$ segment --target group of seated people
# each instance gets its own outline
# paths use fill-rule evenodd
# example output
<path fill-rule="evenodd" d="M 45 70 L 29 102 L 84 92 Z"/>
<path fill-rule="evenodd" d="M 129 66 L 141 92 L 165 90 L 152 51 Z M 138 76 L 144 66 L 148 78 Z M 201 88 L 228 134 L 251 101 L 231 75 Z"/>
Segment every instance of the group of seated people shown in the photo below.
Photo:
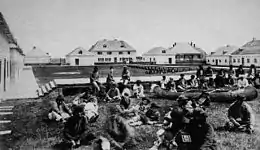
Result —
<path fill-rule="evenodd" d="M 191 74 L 190 79 L 187 80 L 183 77 L 186 75 L 182 74 L 181 74 L 179 79 L 176 81 L 172 78 L 169 79 L 169 82 L 166 78 L 166 76 L 163 76 L 161 81 L 160 82 L 160 88 L 168 90 L 174 92 L 180 91 L 184 91 L 191 88 L 209 89 L 210 88 L 221 88 L 227 86 L 231 86 L 235 87 L 242 88 L 246 87 L 250 85 L 256 87 L 256 88 L 260 88 L 260 80 L 259 73 L 256 72 L 256 69 L 250 69 L 246 75 L 241 65 L 237 70 L 234 70 L 232 66 L 229 67 L 231 68 L 227 71 L 220 69 L 217 73 L 214 79 L 213 76 L 213 70 L 210 66 L 204 71 L 203 67 L 201 66 L 197 71 L 196 76 Z"/>

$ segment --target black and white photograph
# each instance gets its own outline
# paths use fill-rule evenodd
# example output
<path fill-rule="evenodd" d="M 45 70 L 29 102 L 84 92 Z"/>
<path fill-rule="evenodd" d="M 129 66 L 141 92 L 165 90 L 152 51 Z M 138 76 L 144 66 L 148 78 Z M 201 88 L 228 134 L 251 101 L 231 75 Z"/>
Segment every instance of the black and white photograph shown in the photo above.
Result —
<path fill-rule="evenodd" d="M 260 150 L 260 0 L 255 0 L 0 0 L 0 150 Z"/>

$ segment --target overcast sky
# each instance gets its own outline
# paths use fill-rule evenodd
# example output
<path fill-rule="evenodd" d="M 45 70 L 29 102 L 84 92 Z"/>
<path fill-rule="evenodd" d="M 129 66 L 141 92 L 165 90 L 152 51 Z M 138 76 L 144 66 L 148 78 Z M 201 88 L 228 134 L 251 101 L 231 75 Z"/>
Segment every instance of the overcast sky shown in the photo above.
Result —
<path fill-rule="evenodd" d="M 260 0 L 0 0 L 0 9 L 8 23 L 12 32 L 25 52 L 28 52 L 34 46 L 38 47 L 44 51 L 48 52 L 55 57 L 62 57 L 77 47 L 81 46 L 88 49 L 99 40 L 104 39 L 116 39 L 124 40 L 134 47 L 141 54 L 156 46 L 170 47 L 175 42 L 187 42 L 194 41 L 196 45 L 208 52 L 213 51 L 219 47 L 227 44 L 241 46 L 254 37 L 260 40 Z"/>

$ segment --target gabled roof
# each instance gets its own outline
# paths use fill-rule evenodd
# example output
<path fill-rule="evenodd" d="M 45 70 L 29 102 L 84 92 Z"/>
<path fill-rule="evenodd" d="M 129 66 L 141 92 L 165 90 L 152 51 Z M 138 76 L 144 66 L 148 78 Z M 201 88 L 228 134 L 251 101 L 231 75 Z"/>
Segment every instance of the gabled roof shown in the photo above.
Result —
<path fill-rule="evenodd" d="M 201 49 L 197 47 L 193 44 L 185 43 L 177 43 L 173 45 L 174 46 L 170 48 L 169 51 L 171 51 L 177 54 L 203 54 L 201 53 L 206 54 L 206 52 Z"/>
<path fill-rule="evenodd" d="M 90 52 L 85 49 L 81 47 L 78 47 L 71 52 L 66 55 L 67 56 L 94 56 L 94 53 Z"/>
<path fill-rule="evenodd" d="M 234 51 L 238 50 L 238 47 L 230 45 L 225 45 L 227 46 L 223 46 L 216 49 L 215 52 L 212 52 L 214 53 L 209 56 L 213 56 L 222 55 L 220 56 L 225 55 L 231 55 Z"/>
<path fill-rule="evenodd" d="M 159 54 L 162 54 L 162 51 L 167 49 L 163 47 L 155 47 L 151 49 L 150 50 L 143 54 L 143 56 L 147 56 Z"/>
<path fill-rule="evenodd" d="M 240 48 L 236 51 L 231 54 L 235 55 L 249 55 L 260 54 L 260 40 L 257 40 L 253 39 L 253 40 L 245 44 Z"/>
<path fill-rule="evenodd" d="M 90 52 L 105 51 L 132 51 L 136 52 L 136 50 L 127 43 L 124 41 L 119 40 L 115 39 L 116 40 L 110 40 L 104 39 L 99 41 L 89 49 Z"/>
<path fill-rule="evenodd" d="M 25 57 L 50 57 L 48 53 L 45 52 L 38 48 L 34 47 L 33 48 L 33 49 L 26 54 Z"/>

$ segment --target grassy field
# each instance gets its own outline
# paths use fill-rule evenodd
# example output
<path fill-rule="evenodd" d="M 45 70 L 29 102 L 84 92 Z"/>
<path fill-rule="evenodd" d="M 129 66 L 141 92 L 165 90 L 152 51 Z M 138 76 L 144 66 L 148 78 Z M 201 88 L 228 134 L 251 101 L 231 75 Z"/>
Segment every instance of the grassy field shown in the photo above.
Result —
<path fill-rule="evenodd" d="M 52 149 L 53 147 L 61 142 L 63 126 L 63 123 L 49 123 L 44 121 L 48 112 L 48 105 L 49 101 L 54 100 L 57 95 L 55 91 L 48 96 L 41 99 L 33 100 L 24 100 L 6 101 L 1 105 L 15 105 L 13 112 L 15 114 L 6 117 L 12 120 L 12 124 L 0 126 L 0 128 L 9 128 L 14 132 L 10 135 L 7 135 L 2 138 L 2 143 L 7 147 L 14 149 L 21 149 L 25 150 L 36 149 Z M 237 133 L 224 131 L 222 128 L 227 119 L 226 115 L 229 104 L 212 103 L 209 109 L 207 109 L 209 116 L 209 121 L 214 127 L 216 131 L 216 138 L 219 145 L 222 150 L 255 150 L 260 148 L 260 139 L 259 125 L 257 131 L 251 135 L 244 133 Z M 138 138 L 139 143 L 137 146 L 129 148 L 129 150 L 146 150 L 153 145 L 152 144 L 155 139 L 155 133 L 160 128 L 148 125 L 144 125 L 136 128 L 136 135 Z M 98 135 L 106 135 L 103 127 L 108 116 L 114 113 L 115 108 L 115 104 L 108 104 L 100 103 L 100 107 L 99 110 L 100 116 L 96 123 L 90 125 L 90 130 L 94 132 Z M 163 115 L 167 111 L 169 106 L 177 104 L 176 102 L 168 100 L 151 98 L 153 102 L 155 102 L 162 106 L 161 111 Z M 258 122 L 260 125 L 259 119 L 260 115 L 260 99 L 258 96 L 257 100 L 249 102 L 249 103 L 258 115 Z M 71 97 L 66 97 L 66 101 L 70 101 Z"/>

